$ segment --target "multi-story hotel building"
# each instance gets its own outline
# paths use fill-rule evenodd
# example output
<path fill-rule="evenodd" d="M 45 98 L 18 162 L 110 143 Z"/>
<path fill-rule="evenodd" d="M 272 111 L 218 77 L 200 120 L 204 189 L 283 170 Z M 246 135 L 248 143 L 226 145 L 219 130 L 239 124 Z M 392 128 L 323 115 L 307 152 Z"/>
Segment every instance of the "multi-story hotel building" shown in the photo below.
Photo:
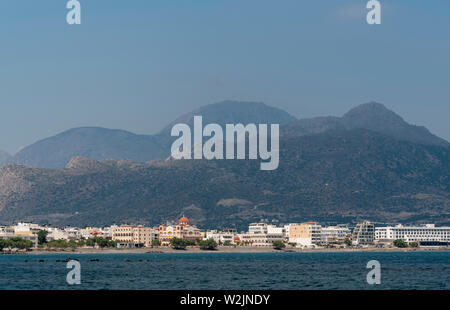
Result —
<path fill-rule="evenodd" d="M 250 245 L 258 247 L 269 247 L 273 246 L 273 241 L 284 241 L 284 235 L 283 230 L 277 230 L 274 226 L 263 223 L 250 223 L 248 233 L 242 234 L 239 241 L 246 245 Z"/>
<path fill-rule="evenodd" d="M 327 227 L 322 227 L 321 230 L 321 240 L 323 244 L 343 244 L 346 238 L 351 238 L 351 232 L 349 228 L 340 226 L 329 226 Z"/>
<path fill-rule="evenodd" d="M 152 229 L 149 227 L 145 227 L 141 225 L 135 226 L 137 225 L 121 225 L 113 228 L 112 233 L 112 240 L 117 241 L 119 247 L 150 247 L 152 240 Z"/>
<path fill-rule="evenodd" d="M 217 243 L 222 244 L 226 242 L 233 244 L 235 243 L 235 241 L 234 237 L 238 235 L 235 229 L 226 229 L 222 231 L 214 230 L 210 230 L 206 231 L 204 238 L 205 239 L 210 239 L 210 238 L 217 242 Z"/>
<path fill-rule="evenodd" d="M 379 227 L 375 228 L 375 238 L 377 242 L 381 242 L 386 241 L 391 242 L 397 239 L 401 239 L 406 242 L 418 242 L 422 245 L 445 245 L 450 243 L 450 227 L 437 227 L 433 224 L 428 224 L 421 226 L 404 226 L 399 224 L 395 226 Z"/>
<path fill-rule="evenodd" d="M 320 245 L 322 242 L 321 232 L 322 226 L 314 222 L 306 222 L 308 223 L 294 224 L 290 225 L 289 230 L 289 243 L 293 243 L 299 246 L 308 247 L 312 247 L 316 245 Z"/>
<path fill-rule="evenodd" d="M 365 222 L 358 223 L 354 229 L 352 235 L 352 244 L 357 245 L 370 245 L 374 243 L 375 235 L 375 225 L 368 221 L 363 221 Z"/>

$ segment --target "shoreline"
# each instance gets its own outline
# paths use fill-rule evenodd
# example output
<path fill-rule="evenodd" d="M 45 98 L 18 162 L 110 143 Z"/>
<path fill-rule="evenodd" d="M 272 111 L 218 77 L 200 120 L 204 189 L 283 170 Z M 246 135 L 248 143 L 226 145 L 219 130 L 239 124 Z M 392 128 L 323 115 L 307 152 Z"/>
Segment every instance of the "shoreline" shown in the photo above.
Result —
<path fill-rule="evenodd" d="M 266 248 L 256 247 L 219 247 L 215 250 L 202 250 L 198 247 L 189 247 L 185 250 L 176 250 L 169 247 L 141 248 L 127 249 L 105 248 L 107 249 L 86 248 L 82 248 L 71 250 L 45 250 L 39 249 L 26 252 L 8 253 L 2 253 L 5 255 L 57 255 L 70 254 L 74 255 L 91 254 L 173 254 L 177 253 L 182 254 L 211 253 L 211 254 L 218 253 L 245 253 L 249 254 L 260 253 L 344 253 L 367 252 L 441 252 L 450 251 L 450 247 L 432 248 L 375 248 L 375 247 L 355 249 L 350 248 L 342 249 L 335 249 L 331 248 L 321 249 L 304 249 L 290 248 L 282 250 L 276 250 L 271 247 Z"/>

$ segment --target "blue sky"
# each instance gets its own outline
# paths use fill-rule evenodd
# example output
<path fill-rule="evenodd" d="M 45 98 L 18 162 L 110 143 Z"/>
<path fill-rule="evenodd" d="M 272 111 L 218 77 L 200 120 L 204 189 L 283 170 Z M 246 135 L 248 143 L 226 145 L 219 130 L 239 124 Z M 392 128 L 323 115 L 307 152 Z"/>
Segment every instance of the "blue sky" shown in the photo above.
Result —
<path fill-rule="evenodd" d="M 321 115 L 341 115 L 355 105 L 373 100 L 383 103 L 412 123 L 426 126 L 433 132 L 449 140 L 450 136 L 450 76 L 450 1 L 380 0 L 383 6 L 382 25 L 369 26 L 365 20 L 365 0 L 298 1 L 294 0 L 82 0 L 82 25 L 70 26 L 66 24 L 66 0 L 1 0 L 0 5 L 0 141 L 0 149 L 14 153 L 21 147 L 70 128 L 81 126 L 96 126 L 125 129 L 136 133 L 153 134 L 174 118 L 199 106 L 228 99 L 258 101 L 284 109 L 298 117 L 309 117 Z"/>

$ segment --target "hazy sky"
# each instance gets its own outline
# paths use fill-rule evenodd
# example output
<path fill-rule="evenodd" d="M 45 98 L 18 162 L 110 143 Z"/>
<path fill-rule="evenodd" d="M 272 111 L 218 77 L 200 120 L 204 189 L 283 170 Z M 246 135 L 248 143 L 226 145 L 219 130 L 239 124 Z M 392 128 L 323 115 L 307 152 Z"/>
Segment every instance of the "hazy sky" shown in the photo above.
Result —
<path fill-rule="evenodd" d="M 82 25 L 70 26 L 66 24 L 66 0 L 1 0 L 0 5 L 0 142 L 0 148 L 13 153 L 23 146 L 73 127 L 94 126 L 125 129 L 137 133 L 154 133 L 179 115 L 199 106 L 228 99 L 259 101 L 282 108 L 298 117 L 325 115 L 341 115 L 355 105 L 373 100 L 383 103 L 412 123 L 425 125 L 433 132 L 450 140 L 450 0 L 380 0 L 383 5 L 382 25 L 372 27 L 366 23 L 366 0 L 317 1 L 279 0 L 79 0 L 82 5 Z"/>

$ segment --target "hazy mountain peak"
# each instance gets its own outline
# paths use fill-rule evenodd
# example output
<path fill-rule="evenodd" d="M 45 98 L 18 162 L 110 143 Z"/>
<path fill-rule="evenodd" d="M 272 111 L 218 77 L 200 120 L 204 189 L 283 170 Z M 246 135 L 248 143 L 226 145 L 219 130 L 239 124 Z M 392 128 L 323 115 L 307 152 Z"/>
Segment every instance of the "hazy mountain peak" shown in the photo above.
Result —
<path fill-rule="evenodd" d="M 241 124 L 256 123 L 267 123 L 284 125 L 292 122 L 296 120 L 296 118 L 285 111 L 281 109 L 269 106 L 260 102 L 238 101 L 227 100 L 203 106 L 183 115 L 175 120 L 162 130 L 160 134 L 169 135 L 172 127 L 178 123 L 184 123 L 192 125 L 194 116 L 202 116 L 204 123 L 216 123 L 221 125 L 243 123 Z"/>
<path fill-rule="evenodd" d="M 158 144 L 154 136 L 138 135 L 124 130 L 101 128 L 103 127 L 80 127 L 68 130 L 51 137 L 39 141 L 23 149 L 14 156 L 13 160 L 18 163 L 37 166 L 47 168 L 60 168 L 65 167 L 71 158 L 79 156 L 96 160 L 113 159 L 128 159 L 139 162 L 144 162 L 156 158 L 161 158 L 166 155 Z"/>
<path fill-rule="evenodd" d="M 384 105 L 376 102 L 370 102 L 358 106 L 352 109 L 342 117 L 342 121 L 348 130 L 358 128 L 366 129 L 382 133 L 398 139 L 424 144 L 428 144 L 446 146 L 450 145 L 447 141 L 432 134 L 423 126 L 417 126 L 407 123 L 404 119 L 394 112 L 385 107 Z"/>
<path fill-rule="evenodd" d="M 376 122 L 380 122 L 403 123 L 407 123 L 399 115 L 389 109 L 381 103 L 373 102 L 368 102 L 370 103 L 361 104 L 347 112 L 343 117 L 344 120 L 349 123 L 354 122 L 356 126 L 356 124 L 364 124 Z"/>

